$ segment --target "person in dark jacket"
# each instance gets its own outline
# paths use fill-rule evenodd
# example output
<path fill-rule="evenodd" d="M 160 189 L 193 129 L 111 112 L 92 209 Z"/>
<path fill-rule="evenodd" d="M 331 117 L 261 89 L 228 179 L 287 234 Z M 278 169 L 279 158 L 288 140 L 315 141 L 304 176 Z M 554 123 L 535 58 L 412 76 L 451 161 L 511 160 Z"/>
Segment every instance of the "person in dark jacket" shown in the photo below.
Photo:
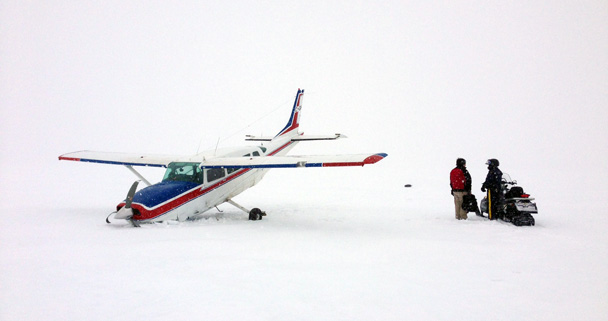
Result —
<path fill-rule="evenodd" d="M 451 192 L 454 197 L 455 209 L 455 216 L 457 220 L 467 219 L 467 211 L 462 208 L 463 199 L 464 195 L 470 194 L 472 184 L 471 177 L 469 173 L 466 168 L 466 160 L 462 158 L 458 158 L 456 162 L 456 166 L 450 173 L 450 180 Z"/>
<path fill-rule="evenodd" d="M 502 180 L 502 171 L 498 167 L 500 162 L 496 159 L 489 159 L 486 163 L 488 166 L 488 173 L 485 181 L 482 185 L 481 191 L 485 193 L 487 189 L 488 209 L 489 210 L 488 217 L 490 219 L 497 219 L 499 215 L 498 210 L 500 199 L 502 192 L 502 188 L 501 184 Z"/>

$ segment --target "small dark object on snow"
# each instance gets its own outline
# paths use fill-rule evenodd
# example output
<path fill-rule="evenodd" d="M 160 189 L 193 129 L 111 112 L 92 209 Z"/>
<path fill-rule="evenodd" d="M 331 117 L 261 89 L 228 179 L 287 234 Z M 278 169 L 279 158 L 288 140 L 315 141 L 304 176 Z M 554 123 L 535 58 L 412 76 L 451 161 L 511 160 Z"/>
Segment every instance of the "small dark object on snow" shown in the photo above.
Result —
<path fill-rule="evenodd" d="M 405 183 L 404 187 L 408 188 L 413 186 L 410 184 L 406 184 Z"/>
<path fill-rule="evenodd" d="M 463 195 L 462 209 L 468 212 L 471 212 L 480 213 L 480 212 L 475 195 L 471 194 L 467 194 L 469 195 Z"/>

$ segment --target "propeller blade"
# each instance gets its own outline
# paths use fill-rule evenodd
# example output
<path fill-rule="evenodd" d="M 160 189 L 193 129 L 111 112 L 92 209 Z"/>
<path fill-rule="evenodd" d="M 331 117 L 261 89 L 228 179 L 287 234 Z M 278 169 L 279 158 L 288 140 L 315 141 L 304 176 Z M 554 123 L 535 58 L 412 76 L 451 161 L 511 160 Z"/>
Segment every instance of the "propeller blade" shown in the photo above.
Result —
<path fill-rule="evenodd" d="M 133 214 L 131 207 L 134 195 L 136 191 L 139 181 L 135 181 L 130 188 L 127 195 L 125 202 L 125 206 L 119 209 L 116 213 L 114 217 L 116 219 L 125 219 L 129 220 L 132 218 Z"/>
<path fill-rule="evenodd" d="M 125 202 L 125 208 L 131 208 L 132 201 L 138 185 L 140 181 L 139 180 L 134 182 L 128 192 Z"/>

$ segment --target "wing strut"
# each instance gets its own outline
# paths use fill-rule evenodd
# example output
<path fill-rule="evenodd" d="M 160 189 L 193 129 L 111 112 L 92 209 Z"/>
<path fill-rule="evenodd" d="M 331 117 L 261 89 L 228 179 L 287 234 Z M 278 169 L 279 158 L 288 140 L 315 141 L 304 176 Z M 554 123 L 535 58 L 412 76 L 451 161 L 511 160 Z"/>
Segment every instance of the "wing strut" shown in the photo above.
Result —
<path fill-rule="evenodd" d="M 250 213 L 250 210 L 242 206 L 235 202 L 230 199 L 227 199 L 226 202 L 234 206 L 248 214 Z"/>
<path fill-rule="evenodd" d="M 152 184 L 147 180 L 138 172 L 130 165 L 125 165 L 126 169 L 127 168 L 134 174 L 144 182 L 147 186 L 151 186 Z"/>

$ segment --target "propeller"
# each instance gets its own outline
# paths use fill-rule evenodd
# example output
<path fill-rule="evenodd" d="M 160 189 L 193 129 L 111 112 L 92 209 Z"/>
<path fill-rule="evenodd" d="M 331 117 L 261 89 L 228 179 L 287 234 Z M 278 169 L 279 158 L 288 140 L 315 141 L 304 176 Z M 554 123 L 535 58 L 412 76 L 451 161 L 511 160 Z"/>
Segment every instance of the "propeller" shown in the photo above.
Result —
<path fill-rule="evenodd" d="M 138 180 L 133 183 L 128 192 L 125 203 L 125 208 L 126 208 L 130 209 L 132 204 L 134 194 L 140 181 Z"/>
<path fill-rule="evenodd" d="M 115 219 L 125 219 L 130 220 L 133 225 L 137 227 L 140 226 L 136 222 L 132 220 L 133 212 L 131 208 L 132 203 L 134 195 L 137 189 L 137 187 L 140 181 L 138 180 L 133 183 L 128 192 L 125 201 L 125 206 L 116 212 Z M 106 220 L 109 224 L 109 216 Z"/>

